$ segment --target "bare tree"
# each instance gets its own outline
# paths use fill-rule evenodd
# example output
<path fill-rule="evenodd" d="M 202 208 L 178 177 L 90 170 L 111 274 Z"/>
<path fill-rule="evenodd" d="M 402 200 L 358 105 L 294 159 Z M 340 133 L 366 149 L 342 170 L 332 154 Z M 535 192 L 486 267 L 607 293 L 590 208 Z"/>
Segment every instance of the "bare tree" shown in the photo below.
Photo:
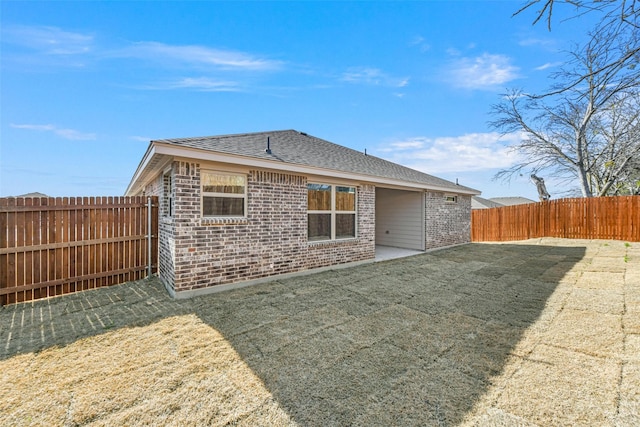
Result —
<path fill-rule="evenodd" d="M 630 172 L 626 179 L 617 186 L 615 195 L 640 195 L 640 162 L 636 159 L 633 165 L 629 168 Z"/>
<path fill-rule="evenodd" d="M 559 5 L 566 5 L 573 6 L 576 11 L 576 16 L 580 16 L 587 13 L 595 12 L 599 12 L 603 14 L 603 21 L 610 23 L 614 21 L 619 21 L 624 24 L 638 27 L 637 20 L 640 14 L 637 0 L 527 0 L 519 10 L 514 13 L 514 16 L 532 9 L 536 6 L 541 7 L 535 12 L 534 25 L 545 18 L 548 29 L 551 31 L 554 6 Z"/>
<path fill-rule="evenodd" d="M 552 92 L 539 96 L 547 96 L 561 91 L 570 89 L 583 83 L 595 74 L 617 72 L 622 69 L 636 66 L 640 59 L 640 45 L 638 41 L 638 32 L 640 28 L 638 21 L 640 17 L 640 0 L 527 0 L 523 7 L 514 13 L 514 17 L 537 6 L 541 7 L 535 13 L 533 25 L 537 24 L 541 19 L 546 19 L 549 31 L 551 31 L 552 20 L 555 6 L 566 5 L 575 7 L 575 14 L 572 18 L 578 18 L 586 14 L 598 13 L 600 17 L 600 22 L 590 34 L 592 44 L 598 40 L 608 39 L 612 33 L 629 41 L 618 46 L 615 51 L 607 54 L 607 59 L 598 61 L 597 67 L 592 67 L 583 74 L 575 75 L 573 79 L 565 81 L 565 86 L 556 86 Z"/>
<path fill-rule="evenodd" d="M 609 107 L 596 117 L 592 126 L 593 143 L 599 155 L 592 160 L 593 166 L 589 174 L 590 184 L 594 195 L 640 194 L 640 97 L 619 95 L 611 103 Z"/>
<path fill-rule="evenodd" d="M 538 96 L 514 90 L 504 96 L 503 101 L 493 107 L 492 112 L 496 119 L 489 124 L 503 133 L 522 132 L 522 141 L 511 148 L 518 152 L 523 160 L 509 169 L 501 171 L 495 177 L 509 179 L 515 174 L 538 174 L 542 172 L 561 178 L 578 187 L 584 197 L 599 196 L 609 194 L 617 189 L 630 177 L 634 176 L 640 154 L 640 140 L 638 131 L 640 111 L 640 67 L 635 68 L 636 62 L 611 60 L 622 53 L 628 52 L 631 46 L 637 50 L 637 40 L 635 32 L 630 33 L 618 25 L 608 28 L 599 28 L 590 34 L 590 40 L 583 48 L 575 47 L 570 53 L 570 60 L 562 70 L 551 77 L 559 83 L 548 93 Z"/>

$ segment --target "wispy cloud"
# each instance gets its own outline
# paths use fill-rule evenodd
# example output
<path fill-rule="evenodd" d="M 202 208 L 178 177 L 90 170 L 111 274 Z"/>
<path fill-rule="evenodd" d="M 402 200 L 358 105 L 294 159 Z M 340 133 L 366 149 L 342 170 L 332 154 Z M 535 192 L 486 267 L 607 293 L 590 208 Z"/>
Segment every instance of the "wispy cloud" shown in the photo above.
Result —
<path fill-rule="evenodd" d="M 547 48 L 554 48 L 556 45 L 556 41 L 551 39 L 546 39 L 530 37 L 521 39 L 518 43 L 519 45 L 525 47 L 529 47 L 533 46 Z"/>
<path fill-rule="evenodd" d="M 519 68 L 511 64 L 511 59 L 504 55 L 486 53 L 476 57 L 466 57 L 456 58 L 450 65 L 446 73 L 445 79 L 455 86 L 470 89 L 494 89 L 519 77 Z"/>
<path fill-rule="evenodd" d="M 222 81 L 206 77 L 198 77 L 194 78 L 184 78 L 173 83 L 173 88 L 177 89 L 181 89 L 185 88 L 203 91 L 222 92 L 235 91 L 239 91 L 240 87 L 239 83 L 231 81 Z"/>
<path fill-rule="evenodd" d="M 546 63 L 540 66 L 535 68 L 536 71 L 543 71 L 550 68 L 554 68 L 559 66 L 563 64 L 562 62 L 554 62 L 552 63 Z"/>
<path fill-rule="evenodd" d="M 219 80 L 207 77 L 186 77 L 162 82 L 158 82 L 139 86 L 136 86 L 137 89 L 150 90 L 174 90 L 185 89 L 203 92 L 238 92 L 243 90 L 239 82 Z"/>
<path fill-rule="evenodd" d="M 135 135 L 134 136 L 130 136 L 129 139 L 140 142 L 149 142 L 153 139 L 152 138 L 143 136 Z"/>
<path fill-rule="evenodd" d="M 385 86 L 401 88 L 407 86 L 409 82 L 409 77 L 399 78 L 390 76 L 378 68 L 364 67 L 351 67 L 344 73 L 342 75 L 340 80 L 354 84 L 360 84 L 378 86 Z"/>
<path fill-rule="evenodd" d="M 518 155 L 509 149 L 509 144 L 520 140 L 520 134 L 513 134 L 501 137 L 499 133 L 473 133 L 455 137 L 441 137 L 437 138 L 417 137 L 393 141 L 378 148 L 376 154 L 395 162 L 430 174 L 439 173 L 477 171 L 507 168 L 518 161 Z"/>
<path fill-rule="evenodd" d="M 48 124 L 46 125 L 22 124 L 10 124 L 12 128 L 36 131 L 46 132 L 50 132 L 56 135 L 65 139 L 72 140 L 96 140 L 96 134 L 92 133 L 86 133 L 82 132 L 72 129 L 60 128 L 56 126 Z"/>
<path fill-rule="evenodd" d="M 94 36 L 90 34 L 77 32 L 66 31 L 57 27 L 49 26 L 7 26 L 2 31 L 4 42 L 29 48 L 43 54 L 54 55 L 73 55 L 86 54 L 92 51 L 94 44 Z"/>
<path fill-rule="evenodd" d="M 154 74 L 159 70 L 172 73 L 175 69 L 187 69 L 210 75 L 242 71 L 253 72 L 281 71 L 285 66 L 285 62 L 252 53 L 200 45 L 190 45 L 170 44 L 153 41 L 122 42 L 109 46 L 97 43 L 95 34 L 70 31 L 51 26 L 14 26 L 3 27 L 1 31 L 3 47 L 8 46 L 3 53 L 3 61 L 30 66 L 39 70 L 49 70 L 48 66 L 77 67 L 89 64 L 106 63 L 116 60 L 138 60 L 142 67 L 153 67 Z M 192 89 L 197 86 L 200 90 L 222 90 L 209 82 L 186 79 L 174 87 Z M 231 90 L 232 85 L 227 84 L 223 90 Z"/>
<path fill-rule="evenodd" d="M 137 42 L 127 47 L 111 52 L 112 57 L 127 57 L 197 66 L 215 67 L 219 69 L 234 70 L 247 70 L 254 71 L 277 70 L 284 64 L 280 61 L 264 58 L 248 53 L 230 50 L 226 50 L 196 45 L 173 45 L 156 42 Z"/>
<path fill-rule="evenodd" d="M 421 52 L 425 52 L 430 51 L 431 47 L 422 36 L 416 36 L 411 40 L 410 45 L 418 47 L 418 48 Z"/>

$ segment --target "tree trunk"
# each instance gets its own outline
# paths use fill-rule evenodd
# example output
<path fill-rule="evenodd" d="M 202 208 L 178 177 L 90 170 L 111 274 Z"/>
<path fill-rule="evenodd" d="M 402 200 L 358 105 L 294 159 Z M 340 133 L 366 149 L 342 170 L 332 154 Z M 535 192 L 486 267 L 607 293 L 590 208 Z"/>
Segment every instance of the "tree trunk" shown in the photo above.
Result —
<path fill-rule="evenodd" d="M 577 165 L 578 177 L 579 177 L 580 185 L 582 196 L 586 198 L 589 197 L 593 197 L 593 195 L 589 183 L 588 177 L 582 165 Z"/>

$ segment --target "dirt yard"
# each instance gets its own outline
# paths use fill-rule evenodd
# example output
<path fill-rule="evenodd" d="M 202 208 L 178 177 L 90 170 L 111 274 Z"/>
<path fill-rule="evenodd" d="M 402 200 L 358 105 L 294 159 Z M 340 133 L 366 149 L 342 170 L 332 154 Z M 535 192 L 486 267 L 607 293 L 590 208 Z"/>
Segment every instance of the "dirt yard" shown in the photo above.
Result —
<path fill-rule="evenodd" d="M 623 426 L 640 425 L 640 243 L 550 239 L 540 239 L 504 244 L 472 244 L 401 259 L 295 278 L 188 300 L 171 300 L 157 280 L 143 281 L 43 301 L 0 308 L 0 424 L 15 426 L 40 425 L 184 425 L 305 426 L 386 425 Z"/>

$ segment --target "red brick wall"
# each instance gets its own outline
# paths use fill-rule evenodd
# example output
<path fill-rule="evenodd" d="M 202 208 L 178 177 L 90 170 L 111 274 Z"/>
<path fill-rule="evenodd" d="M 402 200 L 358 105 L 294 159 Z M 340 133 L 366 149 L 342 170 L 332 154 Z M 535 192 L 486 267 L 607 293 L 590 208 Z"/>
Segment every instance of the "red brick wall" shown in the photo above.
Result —
<path fill-rule="evenodd" d="M 449 203 L 445 201 L 445 193 L 439 192 L 425 192 L 425 248 L 428 249 L 471 242 L 471 232 L 470 228 L 471 220 L 471 196 L 467 195 L 457 195 L 457 203 Z"/>
<path fill-rule="evenodd" d="M 358 185 L 358 214 L 357 218 L 358 238 L 350 240 L 307 243 L 307 177 L 272 171 L 252 170 L 248 172 L 248 194 L 247 217 L 242 219 L 202 219 L 200 209 L 200 164 L 174 161 L 171 166 L 173 209 L 170 217 L 164 209 L 160 214 L 159 229 L 159 275 L 167 287 L 177 292 L 243 281 L 327 266 L 375 258 L 375 187 L 371 185 Z M 426 192 L 425 197 L 425 244 L 426 249 L 470 242 L 471 196 L 458 195 L 458 203 L 446 203 L 442 192 Z M 160 196 L 160 206 L 166 206 L 165 194 L 166 178 L 162 174 L 145 189 L 145 194 Z"/>
<path fill-rule="evenodd" d="M 237 282 L 332 265 L 375 258 L 374 230 L 375 224 L 375 192 L 373 186 L 358 186 L 358 238 L 353 240 L 316 243 L 307 243 L 307 177 L 284 173 L 252 170 L 248 174 L 248 196 L 247 217 L 243 219 L 202 219 L 200 211 L 200 164 L 175 161 L 172 166 L 174 195 L 173 218 L 161 218 L 160 276 L 168 287 L 173 288 L 177 292 Z M 154 188 L 159 187 L 162 180 L 160 176 Z"/>
<path fill-rule="evenodd" d="M 158 248 L 158 275 L 168 287 L 173 287 L 174 277 L 174 269 L 173 246 L 174 224 L 173 217 L 167 216 L 168 198 L 165 192 L 165 179 L 162 173 L 156 179 L 145 187 L 144 195 L 158 196 L 160 209 L 159 210 L 158 233 L 159 233 Z M 172 190 L 171 198 L 175 198 L 175 189 Z"/>

